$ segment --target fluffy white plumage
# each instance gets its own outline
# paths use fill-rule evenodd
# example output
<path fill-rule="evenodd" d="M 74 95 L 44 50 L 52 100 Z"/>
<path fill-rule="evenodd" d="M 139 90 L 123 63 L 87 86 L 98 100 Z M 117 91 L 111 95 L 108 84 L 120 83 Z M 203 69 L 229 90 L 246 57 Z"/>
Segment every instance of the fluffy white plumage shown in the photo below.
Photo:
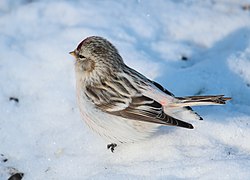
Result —
<path fill-rule="evenodd" d="M 106 113 L 96 108 L 94 105 L 87 97 L 80 88 L 78 88 L 77 95 L 78 103 L 81 115 L 88 126 L 91 129 L 105 139 L 109 143 L 115 143 L 117 144 L 122 143 L 133 142 L 144 139 L 149 137 L 156 131 L 160 124 L 151 123 L 147 122 L 131 120 Z"/>
<path fill-rule="evenodd" d="M 130 67 L 126 66 L 115 47 L 108 41 L 101 37 L 92 36 L 87 38 L 81 42 L 75 50 L 70 53 L 77 59 L 75 65 L 77 88 L 77 97 L 81 115 L 89 127 L 103 137 L 110 143 L 119 143 L 132 142 L 150 137 L 152 133 L 156 131 L 159 126 L 163 125 L 178 126 L 186 128 L 193 129 L 192 125 L 184 121 L 189 120 L 199 120 L 203 119 L 188 106 L 191 105 L 200 105 L 223 104 L 231 98 L 226 98 L 222 95 L 214 96 L 201 96 L 175 97 L 174 95 L 157 83 L 148 79 Z"/>

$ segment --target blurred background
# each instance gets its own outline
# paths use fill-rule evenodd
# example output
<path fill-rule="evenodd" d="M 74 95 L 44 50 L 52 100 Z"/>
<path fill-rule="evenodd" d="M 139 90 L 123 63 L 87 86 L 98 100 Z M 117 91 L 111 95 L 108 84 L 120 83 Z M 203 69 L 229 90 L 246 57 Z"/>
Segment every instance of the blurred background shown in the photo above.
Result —
<path fill-rule="evenodd" d="M 250 161 L 250 56 L 250 0 L 171 0 L 167 1 L 133 0 L 129 1 L 101 0 L 72 1 L 66 0 L 0 0 L 0 164 L 0 179 L 7 179 L 16 174 L 22 174 L 24 179 L 153 179 L 180 179 L 185 178 L 196 179 L 249 179 L 250 175 L 249 165 Z M 78 111 L 75 95 L 74 59 L 68 54 L 85 38 L 93 35 L 101 36 L 112 42 L 118 49 L 126 64 L 163 85 L 177 96 L 223 94 L 234 98 L 226 106 L 196 107 L 195 109 L 205 120 L 201 122 L 192 122 L 196 128 L 191 131 L 170 127 L 162 128 L 151 140 L 118 147 L 114 155 L 106 150 L 106 142 L 91 132 L 82 120 Z"/>

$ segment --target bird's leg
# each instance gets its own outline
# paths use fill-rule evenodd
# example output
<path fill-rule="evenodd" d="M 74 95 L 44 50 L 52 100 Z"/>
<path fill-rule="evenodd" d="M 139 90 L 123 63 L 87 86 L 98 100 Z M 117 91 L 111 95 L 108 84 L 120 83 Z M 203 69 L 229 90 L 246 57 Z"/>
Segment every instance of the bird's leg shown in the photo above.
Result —
<path fill-rule="evenodd" d="M 110 149 L 112 153 L 113 153 L 113 152 L 115 148 L 116 146 L 117 148 L 117 144 L 113 143 L 107 145 L 107 149 Z"/>

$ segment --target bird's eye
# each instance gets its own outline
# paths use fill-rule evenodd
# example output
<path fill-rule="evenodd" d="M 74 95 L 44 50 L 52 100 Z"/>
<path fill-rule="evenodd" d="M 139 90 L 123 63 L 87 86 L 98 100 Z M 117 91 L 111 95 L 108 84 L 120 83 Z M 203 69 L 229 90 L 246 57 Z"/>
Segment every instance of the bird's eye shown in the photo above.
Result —
<path fill-rule="evenodd" d="M 77 56 L 82 59 L 84 59 L 86 57 L 82 55 Z"/>

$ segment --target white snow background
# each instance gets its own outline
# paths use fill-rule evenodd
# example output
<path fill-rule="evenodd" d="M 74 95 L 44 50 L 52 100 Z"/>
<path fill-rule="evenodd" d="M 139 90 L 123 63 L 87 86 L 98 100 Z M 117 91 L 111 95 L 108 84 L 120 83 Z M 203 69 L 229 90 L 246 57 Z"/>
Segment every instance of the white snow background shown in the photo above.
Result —
<path fill-rule="evenodd" d="M 171 0 L 167 1 L 159 0 L 104 1 L 30 0 L 0 0 L 0 179 L 7 179 L 17 171 L 24 173 L 24 180 L 63 179 L 224 179 L 250 179 L 250 1 L 236 0 Z M 120 146 L 112 153 L 106 149 L 106 143 L 86 126 L 80 116 L 76 102 L 75 89 L 74 60 L 68 53 L 76 48 L 80 41 L 91 35 L 103 36 L 112 42 L 118 49 L 127 64 L 152 79 L 160 83 L 177 96 L 223 94 L 234 98 L 227 105 L 199 107 L 195 108 L 205 121 L 193 121 L 194 130 L 172 127 L 161 128 L 152 138 L 142 142 Z M 19 98 L 17 102 L 10 97 Z"/>

